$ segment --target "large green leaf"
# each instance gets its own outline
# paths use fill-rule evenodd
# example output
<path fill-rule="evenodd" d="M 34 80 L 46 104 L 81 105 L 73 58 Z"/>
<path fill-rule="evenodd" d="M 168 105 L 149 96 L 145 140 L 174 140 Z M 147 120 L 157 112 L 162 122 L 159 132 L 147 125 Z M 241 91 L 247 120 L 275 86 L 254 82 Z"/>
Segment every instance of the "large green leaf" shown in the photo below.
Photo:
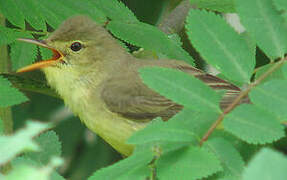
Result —
<path fill-rule="evenodd" d="M 287 22 L 287 11 L 286 13 L 287 9 L 287 1 L 283 0 L 272 0 L 274 4 L 274 5 L 277 9 L 279 12 L 280 10 L 280 12 L 283 17 L 284 19 L 285 17 L 285 22 Z"/>
<path fill-rule="evenodd" d="M 170 180 L 178 179 L 185 180 L 192 180 L 204 178 L 213 174 L 223 169 L 222 168 L 219 161 L 215 155 L 207 151 L 206 149 L 192 146 L 191 147 L 185 148 L 175 151 L 168 153 L 165 155 L 161 156 L 157 163 L 157 167 L 158 169 L 157 174 L 159 179 Z"/>
<path fill-rule="evenodd" d="M 4 0 L 0 0 L 0 4 L 1 4 L 0 8 L 0 12 L 13 24 L 20 27 L 20 28 L 24 29 L 25 27 L 25 18 L 23 14 L 18 6 L 17 0 L 8 0 L 10 1 Z"/>
<path fill-rule="evenodd" d="M 211 12 L 196 10 L 191 10 L 187 18 L 187 22 L 186 27 L 189 38 L 194 46 L 199 52 L 202 57 L 210 64 L 216 68 L 224 75 L 230 79 L 236 81 L 245 83 L 249 82 L 253 69 L 255 65 L 255 57 L 254 55 L 255 47 L 251 50 L 244 38 L 235 32 L 220 16 L 215 14 Z"/>
<path fill-rule="evenodd" d="M 42 30 L 46 29 L 46 26 L 45 21 L 40 11 L 37 7 L 37 5 L 36 1 L 32 0 L 18 0 L 16 3 L 18 7 L 23 14 L 25 18 L 29 23 L 30 24 L 36 29 L 38 30 Z"/>
<path fill-rule="evenodd" d="M 169 99 L 173 100 L 175 102 L 197 111 L 204 111 L 221 112 L 219 107 L 220 95 L 213 90 L 201 81 L 193 76 L 187 74 L 183 72 L 177 70 L 165 68 L 150 67 L 148 68 L 144 68 L 140 69 L 140 75 L 145 83 L 150 87 Z"/>
<path fill-rule="evenodd" d="M 50 177 L 51 180 L 66 180 L 61 176 L 60 176 L 58 172 L 55 170 L 51 169 L 53 165 L 59 166 L 58 165 L 63 162 L 62 161 L 60 158 L 59 160 L 56 156 L 56 161 L 58 162 L 53 162 L 55 157 L 52 158 L 52 162 L 50 158 L 49 161 L 50 162 L 44 163 L 48 165 L 44 165 L 33 160 L 27 157 L 20 156 L 12 160 L 11 163 L 13 169 L 11 173 L 9 174 L 14 174 L 16 176 L 21 173 L 21 171 L 19 167 L 25 167 L 34 168 L 38 170 L 31 174 L 28 172 L 27 172 L 22 176 L 27 176 L 31 178 L 31 179 L 35 179 L 33 177 L 36 175 L 42 175 L 46 178 Z M 20 177 L 23 179 L 21 175 L 18 175 L 19 179 L 21 180 Z M 47 163 L 51 162 L 54 164 L 49 164 Z M 46 172 L 42 170 L 46 168 Z M 11 175 L 8 175 L 8 177 L 11 177 Z"/>
<path fill-rule="evenodd" d="M 148 174 L 149 170 L 147 166 L 151 161 L 152 159 L 152 155 L 151 150 L 147 149 L 146 150 L 138 152 L 127 158 L 122 160 L 117 163 L 110 166 L 106 168 L 101 169 L 95 172 L 89 179 L 90 180 L 96 180 L 101 179 L 101 180 L 122 179 L 133 179 L 137 180 L 145 179 Z"/>
<path fill-rule="evenodd" d="M 255 39 L 258 45 L 266 54 L 269 58 L 274 59 L 279 57 L 283 57 L 287 50 L 287 23 L 281 15 L 281 13 L 274 7 L 273 1 L 269 0 L 237 0 L 236 7 L 238 13 L 241 21 L 247 30 Z"/>
<path fill-rule="evenodd" d="M 287 79 L 286 72 L 287 68 L 287 64 L 283 64 L 282 66 L 274 71 L 262 81 L 260 82 L 262 83 L 275 79 Z M 268 71 L 271 67 L 275 65 L 276 64 L 270 63 L 272 64 L 269 64 L 262 66 L 256 71 L 255 78 L 256 79 Z"/>
<path fill-rule="evenodd" d="M 25 153 L 25 157 L 27 157 L 41 164 L 47 164 L 52 156 L 60 156 L 61 154 L 61 144 L 57 135 L 54 131 L 48 131 L 35 138 L 35 141 L 39 146 L 41 150 L 38 152 L 29 152 Z"/>
<path fill-rule="evenodd" d="M 131 10 L 126 7 L 121 1 L 115 0 L 95 0 L 97 1 L 93 1 L 93 3 L 94 5 L 105 13 L 105 15 L 113 20 L 118 20 L 122 22 L 130 22 L 128 23 L 134 22 L 138 22 L 137 18 L 136 17 Z"/>
<path fill-rule="evenodd" d="M 267 82 L 262 85 L 258 86 L 251 91 L 250 96 L 251 99 L 253 103 L 273 113 L 278 117 L 280 121 L 285 120 L 287 120 L 287 113 L 286 109 L 287 105 L 287 93 L 286 95 L 287 87 L 287 80 L 273 80 Z"/>
<path fill-rule="evenodd" d="M 287 157 L 282 154 L 273 150 L 266 148 L 265 148 L 261 150 L 249 164 L 247 168 L 245 170 L 243 174 L 243 180 L 253 180 L 257 179 L 264 180 L 285 180 L 287 179 L 287 175 L 286 171 L 287 167 Z"/>
<path fill-rule="evenodd" d="M 235 12 L 235 7 L 234 1 L 236 0 L 190 0 L 191 4 L 194 5 L 199 8 L 203 8 L 215 11 L 222 12 L 226 13 Z"/>
<path fill-rule="evenodd" d="M 48 1 L 37 1 L 40 11 L 41 9 L 42 15 L 45 19 L 51 26 L 55 28 L 66 19 L 71 16 L 80 14 L 83 15 L 88 15 L 98 22 L 102 24 L 106 21 L 106 17 L 105 16 L 97 7 L 93 5 L 91 1 L 87 0 L 78 1 L 66 0 L 52 0 Z"/>
<path fill-rule="evenodd" d="M 1 136 L 0 139 L 0 145 L 1 143 L 0 150 L 0 165 L 4 164 L 20 153 L 26 150 L 39 150 L 39 148 L 34 142 L 32 139 L 35 136 L 46 129 L 52 127 L 48 124 L 46 124 L 38 122 L 28 122 L 26 128 L 18 131 L 14 135 L 10 136 Z"/>
<path fill-rule="evenodd" d="M 15 72 L 18 69 L 28 65 L 32 63 L 36 59 L 37 51 L 37 46 L 32 44 L 20 42 L 16 42 L 10 45 L 11 49 L 11 53 L 10 53 L 12 61 L 12 67 Z"/>
<path fill-rule="evenodd" d="M 141 144 L 145 143 L 162 141 L 179 142 L 199 142 L 199 137 L 190 131 L 189 132 L 189 127 L 186 127 L 185 124 L 177 123 L 173 123 L 174 121 L 163 122 L 161 119 L 156 119 L 145 128 L 144 129 L 137 132 L 128 140 L 128 143 L 135 144 Z"/>
<path fill-rule="evenodd" d="M 261 144 L 270 143 L 283 137 L 285 133 L 284 132 L 284 127 L 280 123 L 278 119 L 273 114 L 269 113 L 264 110 L 253 105 L 247 104 L 242 104 L 231 112 L 232 113 L 227 114 L 223 122 L 225 130 L 235 135 L 245 141 L 249 143 L 257 144 Z"/>
<path fill-rule="evenodd" d="M 233 179 L 237 179 L 240 180 L 241 178 L 241 174 L 243 170 L 244 166 L 244 162 L 241 156 L 234 146 L 227 141 L 222 138 L 213 138 L 204 143 L 204 147 L 205 147 L 210 151 L 216 155 L 220 161 L 223 168 L 223 172 L 220 172 L 219 175 L 223 177 L 233 177 Z"/>
<path fill-rule="evenodd" d="M 0 107 L 5 107 L 14 105 L 19 104 L 28 100 L 23 94 L 16 89 L 12 87 L 11 88 L 11 83 L 6 79 L 1 76 L 0 77 Z"/>
<path fill-rule="evenodd" d="M 24 32 L 19 32 L 18 29 L 14 29 L 5 27 L 4 26 L 0 26 L 0 45 L 9 44 L 15 41 L 17 39 L 15 38 L 21 37 L 25 37 L 29 36 L 29 34 Z"/>
<path fill-rule="evenodd" d="M 209 111 L 195 111 L 189 108 L 185 107 L 183 107 L 185 108 L 171 118 L 173 119 L 169 119 L 168 123 L 169 122 L 176 121 L 173 123 L 180 123 L 187 128 L 193 133 L 200 137 L 202 137 L 214 122 L 215 122 L 219 115 L 220 114 L 215 112 Z"/>
<path fill-rule="evenodd" d="M 131 44 L 142 47 L 147 50 L 155 51 L 158 53 L 162 53 L 166 55 L 171 59 L 184 60 L 189 63 L 193 65 L 194 60 L 185 50 L 181 48 L 178 43 L 171 39 L 165 34 L 154 26 L 143 23 L 137 22 L 139 23 L 125 23 L 117 21 L 111 21 L 107 26 L 110 31 L 116 36 L 121 39 Z"/>
<path fill-rule="evenodd" d="M 15 163 L 15 164 L 12 171 L 5 177 L 5 180 L 24 180 L 28 179 L 47 180 L 51 180 L 49 179 L 56 180 L 64 180 L 64 178 L 62 177 L 54 171 L 55 168 L 62 164 L 63 160 L 57 157 L 53 157 L 55 158 L 52 158 L 48 165 L 41 167 L 38 166 L 32 163 L 34 162 L 28 159 L 21 159 L 20 162 Z"/>
<path fill-rule="evenodd" d="M 3 121 L 0 116 L 0 135 L 4 134 L 4 126 Z"/>

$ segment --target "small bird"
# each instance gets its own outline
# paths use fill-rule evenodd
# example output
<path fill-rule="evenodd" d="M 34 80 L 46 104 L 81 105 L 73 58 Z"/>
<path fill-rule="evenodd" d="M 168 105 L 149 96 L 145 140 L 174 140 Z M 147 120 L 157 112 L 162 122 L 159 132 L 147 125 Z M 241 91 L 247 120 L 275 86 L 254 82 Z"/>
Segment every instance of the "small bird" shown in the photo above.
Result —
<path fill-rule="evenodd" d="M 176 69 L 184 72 L 201 80 L 215 90 L 226 90 L 220 104 L 221 109 L 226 108 L 240 92 L 240 88 L 217 77 L 213 76 L 193 67 L 185 62 L 177 60 L 141 60 L 136 58 L 126 51 L 109 33 L 105 28 L 99 25 L 88 17 L 84 16 L 76 16 L 66 20 L 64 23 L 45 40 L 25 39 L 18 40 L 38 45 L 50 49 L 53 53 L 53 58 L 41 61 L 20 69 L 17 72 L 23 72 L 41 69 L 45 74 L 48 84 L 56 90 L 65 103 L 80 119 L 88 128 L 100 136 L 114 148 L 123 155 L 127 156 L 131 155 L 134 146 L 125 143 L 128 138 L 135 132 L 145 127 L 153 118 L 160 117 L 165 121 L 169 119 L 178 112 L 182 110 L 183 106 L 175 103 L 154 91 L 144 84 L 139 75 L 138 70 L 144 67 L 160 67 Z"/>

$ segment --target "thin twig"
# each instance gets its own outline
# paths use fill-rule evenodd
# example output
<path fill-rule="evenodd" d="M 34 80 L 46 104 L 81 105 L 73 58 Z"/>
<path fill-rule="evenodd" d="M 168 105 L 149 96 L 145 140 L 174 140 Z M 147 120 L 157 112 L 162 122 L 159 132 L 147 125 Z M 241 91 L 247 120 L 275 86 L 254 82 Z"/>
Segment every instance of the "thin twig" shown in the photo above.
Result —
<path fill-rule="evenodd" d="M 246 97 L 251 90 L 257 85 L 259 84 L 267 77 L 271 74 L 283 64 L 287 58 L 287 57 L 281 59 L 270 68 L 256 80 L 250 84 L 249 85 L 245 90 L 241 91 L 241 92 L 233 102 L 223 111 L 218 118 L 211 126 L 202 138 L 200 142 L 200 146 L 204 145 L 203 144 L 208 138 L 216 128 L 223 120 L 226 114 L 227 114 L 235 108 L 242 99 L 242 98 Z"/>

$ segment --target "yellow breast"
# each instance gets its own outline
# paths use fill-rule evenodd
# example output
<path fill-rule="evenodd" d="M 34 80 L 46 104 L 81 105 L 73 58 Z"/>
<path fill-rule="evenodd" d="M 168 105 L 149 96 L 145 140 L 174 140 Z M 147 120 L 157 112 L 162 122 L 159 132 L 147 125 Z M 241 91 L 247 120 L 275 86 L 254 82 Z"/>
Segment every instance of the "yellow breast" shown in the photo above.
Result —
<path fill-rule="evenodd" d="M 117 114 L 110 111 L 109 110 L 101 99 L 100 94 L 101 90 L 99 86 L 102 79 L 103 81 L 105 74 L 100 74 L 85 76 L 80 76 L 75 72 L 71 69 L 59 70 L 59 68 L 53 67 L 48 67 L 43 69 L 46 76 L 48 82 L 59 94 L 63 99 L 66 105 L 72 110 L 75 115 L 78 115 L 82 122 L 91 130 L 96 133 L 100 136 L 119 152 L 127 156 L 131 154 L 133 150 L 133 146 L 125 143 L 128 138 L 136 131 L 146 126 L 146 123 L 133 121 L 125 118 Z"/>

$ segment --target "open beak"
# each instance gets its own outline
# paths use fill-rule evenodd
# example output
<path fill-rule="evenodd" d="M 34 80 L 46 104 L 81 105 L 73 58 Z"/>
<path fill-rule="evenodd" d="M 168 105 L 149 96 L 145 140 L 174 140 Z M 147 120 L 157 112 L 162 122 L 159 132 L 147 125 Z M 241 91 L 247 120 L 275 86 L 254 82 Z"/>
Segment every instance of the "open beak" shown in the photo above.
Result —
<path fill-rule="evenodd" d="M 51 59 L 43 60 L 19 69 L 18 68 L 17 73 L 32 71 L 34 70 L 43 68 L 48 66 L 53 65 L 62 60 L 63 56 L 64 57 L 62 53 L 59 51 L 47 45 L 45 41 L 44 40 L 40 40 L 24 38 L 20 38 L 16 40 L 25 42 L 30 43 L 46 48 L 50 49 L 53 53 L 53 55 Z"/>

